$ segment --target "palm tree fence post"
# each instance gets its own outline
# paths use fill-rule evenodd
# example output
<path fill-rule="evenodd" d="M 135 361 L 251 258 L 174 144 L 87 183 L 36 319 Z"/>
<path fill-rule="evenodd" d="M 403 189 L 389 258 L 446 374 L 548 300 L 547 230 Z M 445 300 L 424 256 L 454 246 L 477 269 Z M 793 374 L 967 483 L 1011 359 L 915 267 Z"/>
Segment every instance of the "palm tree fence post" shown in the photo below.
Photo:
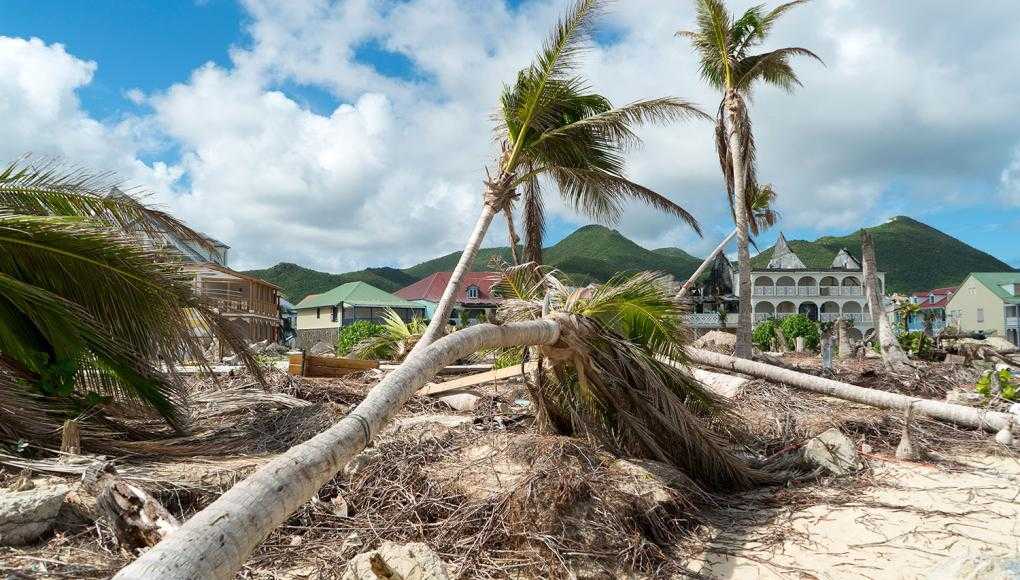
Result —
<path fill-rule="evenodd" d="M 913 397 L 897 393 L 866 388 L 750 360 L 733 357 L 709 351 L 687 347 L 686 352 L 691 362 L 744 374 L 787 385 L 791 387 L 880 408 L 904 410 L 912 406 L 913 412 L 920 415 L 949 422 L 957 425 L 996 433 L 1012 425 L 1016 420 L 1015 414 L 990 411 L 984 409 Z"/>
<path fill-rule="evenodd" d="M 835 323 L 838 340 L 838 358 L 842 360 L 851 357 L 852 351 L 849 334 L 849 324 L 847 320 L 842 318 L 838 318 Z"/>
<path fill-rule="evenodd" d="M 720 254 L 738 232 L 735 227 L 702 263 L 682 286 L 676 296 L 680 298 L 684 297 L 694 285 L 699 277 L 707 270 L 711 263 L 715 260 L 716 256 Z"/>
<path fill-rule="evenodd" d="M 502 325 L 480 324 L 447 336 L 409 356 L 404 363 L 381 380 L 358 406 L 332 427 L 309 440 L 293 447 L 234 486 L 206 508 L 193 516 L 179 529 L 115 575 L 116 580 L 175 580 L 181 578 L 230 579 L 259 544 L 372 440 L 381 429 L 416 392 L 440 370 L 457 359 L 482 349 L 555 344 L 560 335 L 560 324 L 551 318 Z"/>
<path fill-rule="evenodd" d="M 877 288 L 878 281 L 873 239 L 869 232 L 861 230 L 863 276 L 865 280 L 865 290 L 869 306 L 877 332 L 881 352 L 885 366 L 895 372 L 909 372 L 913 370 L 908 358 L 902 349 L 893 330 Z"/>

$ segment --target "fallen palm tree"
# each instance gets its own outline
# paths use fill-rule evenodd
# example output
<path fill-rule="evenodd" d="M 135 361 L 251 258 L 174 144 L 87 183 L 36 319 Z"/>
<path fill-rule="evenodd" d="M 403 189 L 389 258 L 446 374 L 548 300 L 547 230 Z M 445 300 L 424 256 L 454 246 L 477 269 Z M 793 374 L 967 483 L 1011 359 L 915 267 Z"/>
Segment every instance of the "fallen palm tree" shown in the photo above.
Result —
<path fill-rule="evenodd" d="M 646 273 L 598 287 L 572 290 L 548 276 L 536 276 L 534 265 L 526 264 L 506 272 L 505 279 L 517 297 L 506 302 L 501 313 L 504 325 L 482 324 L 449 335 L 414 354 L 372 389 L 362 403 L 333 427 L 268 463 L 185 523 L 182 528 L 119 573 L 117 578 L 230 578 L 261 541 L 372 441 L 373 437 L 428 380 L 452 361 L 483 349 L 530 346 L 540 348 L 550 363 L 534 396 L 546 414 L 549 431 L 592 439 L 620 455 L 660 460 L 681 469 L 697 487 L 710 490 L 741 489 L 789 480 L 785 465 L 753 466 L 730 453 L 715 434 L 704 426 L 698 416 L 716 411 L 715 421 L 726 420 L 715 399 L 682 369 L 660 361 L 658 357 L 683 358 L 684 329 L 680 324 L 681 305 L 672 297 L 666 277 Z"/>
<path fill-rule="evenodd" d="M 1010 429 L 1016 420 L 1016 415 L 938 401 L 919 398 L 896 393 L 861 387 L 776 366 L 699 349 L 687 348 L 688 359 L 695 363 L 724 369 L 745 374 L 817 393 L 881 408 L 904 410 L 911 409 L 915 415 L 935 418 L 962 426 L 996 432 Z"/>

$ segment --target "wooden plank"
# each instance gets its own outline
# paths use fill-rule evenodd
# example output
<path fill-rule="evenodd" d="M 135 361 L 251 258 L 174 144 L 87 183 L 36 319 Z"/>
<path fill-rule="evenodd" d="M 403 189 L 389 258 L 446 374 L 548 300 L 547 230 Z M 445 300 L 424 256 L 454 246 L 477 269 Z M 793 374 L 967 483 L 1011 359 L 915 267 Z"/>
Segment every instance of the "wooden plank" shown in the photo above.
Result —
<path fill-rule="evenodd" d="M 363 372 L 363 369 L 356 369 L 336 367 L 329 367 L 313 365 L 305 365 L 302 369 L 302 365 L 291 365 L 288 366 L 288 371 L 291 375 L 302 376 L 302 372 L 304 377 L 340 377 Z"/>
<path fill-rule="evenodd" d="M 451 365 L 443 368 L 436 374 L 475 374 L 487 371 L 492 370 L 492 364 L 484 364 L 458 365 Z M 399 368 L 400 364 L 380 364 L 379 369 L 387 372 Z"/>
<path fill-rule="evenodd" d="M 491 381 L 512 378 L 521 374 L 521 365 L 513 365 L 513 366 L 477 374 L 439 383 L 428 383 L 416 393 L 420 395 L 432 395 L 465 389 Z M 524 364 L 526 374 L 538 368 L 534 361 Z"/>
<path fill-rule="evenodd" d="M 375 360 L 357 359 L 313 356 L 307 355 L 290 355 L 290 364 L 302 364 L 302 360 L 306 366 L 311 365 L 315 366 L 365 370 L 379 368 L 379 361 Z"/>

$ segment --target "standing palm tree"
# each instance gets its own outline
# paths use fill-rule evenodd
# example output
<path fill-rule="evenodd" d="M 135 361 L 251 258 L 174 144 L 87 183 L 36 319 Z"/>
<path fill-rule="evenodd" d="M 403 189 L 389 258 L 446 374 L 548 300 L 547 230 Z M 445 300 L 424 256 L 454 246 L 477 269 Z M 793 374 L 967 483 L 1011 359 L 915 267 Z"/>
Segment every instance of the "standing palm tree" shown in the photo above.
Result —
<path fill-rule="evenodd" d="M 701 233 L 696 221 L 686 210 L 654 191 L 625 178 L 623 152 L 641 142 L 633 130 L 642 123 L 666 123 L 694 117 L 709 117 L 691 104 L 672 97 L 638 101 L 615 109 L 605 97 L 591 92 L 586 80 L 576 74 L 579 57 L 586 47 L 591 28 L 605 0 L 578 0 L 557 26 L 532 65 L 518 73 L 516 80 L 503 90 L 496 134 L 502 149 L 495 172 L 488 172 L 482 211 L 427 330 L 415 347 L 417 351 L 435 341 L 443 332 L 464 274 L 469 270 L 493 217 L 500 212 L 508 214 L 519 197 L 523 196 L 525 223 L 525 261 L 540 257 L 544 217 L 540 180 L 550 177 L 567 203 L 597 221 L 611 222 L 619 218 L 624 200 L 637 199 L 676 216 Z M 511 244 L 515 246 L 517 236 L 511 232 Z"/>
<path fill-rule="evenodd" d="M 179 260 L 159 250 L 149 249 L 135 236 L 141 232 L 153 239 L 168 232 L 196 241 L 206 239 L 166 213 L 149 208 L 110 186 L 106 175 L 66 169 L 55 163 L 33 163 L 25 159 L 0 170 L 0 437 L 46 440 L 54 435 L 51 426 L 86 410 L 101 410 L 109 404 L 155 412 L 178 431 L 185 427 L 183 383 L 173 374 L 175 365 L 186 360 L 205 360 L 195 326 L 203 327 L 232 347 L 253 370 L 258 367 L 243 341 L 227 321 L 193 294 L 189 276 L 182 271 Z"/>
<path fill-rule="evenodd" d="M 749 224 L 752 234 L 756 236 L 775 225 L 780 217 L 780 213 L 773 208 L 777 194 L 772 188 L 772 184 L 766 184 L 757 189 L 750 203 L 752 218 Z M 738 233 L 739 229 L 735 227 L 702 263 L 683 285 L 676 297 L 682 297 L 687 294 L 699 278 L 715 259 Z"/>
<path fill-rule="evenodd" d="M 806 48 L 790 47 L 751 55 L 748 51 L 762 44 L 778 19 L 790 9 L 808 0 L 797 0 L 785 3 L 768 12 L 763 12 L 763 6 L 752 7 L 736 20 L 731 18 L 722 0 L 697 0 L 697 30 L 676 33 L 691 41 L 700 58 L 702 78 L 723 93 L 716 120 L 716 145 L 727 191 L 729 204 L 737 227 L 739 271 L 739 321 L 735 354 L 739 357 L 748 357 L 751 353 L 751 295 L 749 240 L 749 225 L 753 219 L 748 192 L 756 191 L 755 145 L 745 99 L 755 84 L 761 82 L 790 91 L 801 84 L 789 61 L 792 56 L 808 56 L 821 61 L 819 57 Z"/>

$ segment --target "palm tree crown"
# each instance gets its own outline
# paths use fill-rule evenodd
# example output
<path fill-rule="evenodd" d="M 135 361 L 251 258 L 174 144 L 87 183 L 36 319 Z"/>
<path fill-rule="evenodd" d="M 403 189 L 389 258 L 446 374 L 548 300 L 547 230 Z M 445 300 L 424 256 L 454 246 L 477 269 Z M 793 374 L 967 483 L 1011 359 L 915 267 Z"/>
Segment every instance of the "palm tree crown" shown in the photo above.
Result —
<path fill-rule="evenodd" d="M 501 185 L 509 192 L 510 202 L 523 194 L 527 260 L 537 259 L 541 248 L 544 220 L 540 177 L 551 178 L 568 204 L 596 221 L 611 222 L 619 218 L 624 200 L 635 199 L 676 216 L 700 233 L 698 223 L 689 212 L 664 196 L 625 177 L 624 153 L 641 142 L 633 129 L 644 123 L 667 123 L 694 117 L 709 117 L 686 101 L 670 97 L 638 101 L 615 108 L 606 98 L 593 92 L 583 78 L 576 74 L 579 57 L 586 48 L 592 24 L 605 2 L 598 0 L 579 0 L 559 23 L 531 66 L 519 72 L 515 81 L 503 89 L 496 136 L 503 145 L 503 154 L 500 161 Z"/>
<path fill-rule="evenodd" d="M 740 101 L 741 111 L 744 107 L 740 95 L 749 96 L 754 85 L 761 82 L 790 92 L 802 84 L 790 63 L 792 56 L 807 56 L 822 62 L 820 57 L 808 49 L 799 47 L 787 47 L 760 53 L 750 54 L 751 50 L 762 45 L 778 19 L 793 8 L 810 0 L 796 0 L 782 4 L 765 13 L 763 4 L 752 7 L 736 20 L 731 17 L 722 0 L 697 0 L 697 29 L 693 31 L 679 31 L 676 35 L 689 39 L 699 57 L 701 76 L 712 86 Z M 743 154 L 747 191 L 756 191 L 755 146 L 749 118 L 745 113 L 732 130 L 738 131 L 744 144 Z M 717 113 L 716 142 L 730 200 L 731 211 L 734 206 L 732 165 L 728 143 L 722 102 Z M 748 203 L 749 223 L 754 224 L 753 210 Z"/>

